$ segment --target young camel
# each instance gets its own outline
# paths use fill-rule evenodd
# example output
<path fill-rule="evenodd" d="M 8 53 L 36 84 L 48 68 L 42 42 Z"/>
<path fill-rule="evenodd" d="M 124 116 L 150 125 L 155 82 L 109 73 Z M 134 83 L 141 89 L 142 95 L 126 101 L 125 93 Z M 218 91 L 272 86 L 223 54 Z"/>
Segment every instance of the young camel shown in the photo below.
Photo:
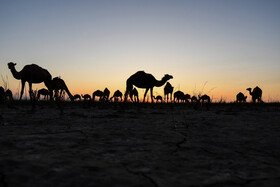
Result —
<path fill-rule="evenodd" d="M 158 103 L 160 100 L 162 104 L 162 96 L 158 95 L 156 98 L 154 95 L 154 99 L 155 99 L 157 103 Z"/>
<path fill-rule="evenodd" d="M 38 101 L 39 100 L 41 95 L 45 96 L 44 97 L 44 101 L 46 98 L 48 101 L 48 97 L 50 94 L 48 90 L 44 88 L 43 88 L 39 90 L 38 89 L 37 96 Z"/>
<path fill-rule="evenodd" d="M 139 102 L 139 97 L 138 92 L 136 88 L 135 87 L 132 91 L 132 101 L 135 102 Z"/>
<path fill-rule="evenodd" d="M 133 85 L 139 88 L 145 88 L 146 90 L 144 96 L 143 102 L 145 102 L 145 99 L 148 91 L 150 90 L 152 103 L 153 101 L 153 88 L 156 87 L 154 86 L 159 87 L 165 84 L 168 80 L 173 78 L 173 76 L 166 74 L 160 81 L 156 80 L 154 76 L 150 74 L 148 74 L 143 71 L 139 71 L 127 78 L 126 86 L 125 101 L 127 100 L 127 96 L 129 95 L 132 101 L 132 93 Z"/>
<path fill-rule="evenodd" d="M 35 83 L 40 83 L 44 82 L 44 83 L 50 92 L 50 97 L 52 100 L 52 84 L 51 86 L 52 77 L 50 73 L 46 70 L 35 64 L 27 65 L 20 71 L 19 72 L 15 69 L 16 63 L 10 62 L 8 64 L 8 68 L 9 68 L 12 74 L 15 79 L 21 80 L 22 85 L 21 89 L 20 98 L 19 100 L 21 100 L 24 92 L 25 82 L 28 82 L 29 86 L 29 91 L 30 99 L 31 101 L 33 97 L 32 96 L 33 91 L 32 90 L 32 84 Z"/>
<path fill-rule="evenodd" d="M 167 82 L 164 88 L 164 101 L 165 99 L 168 104 L 169 95 L 170 93 L 170 101 L 172 101 L 172 96 L 174 87 L 172 87 L 172 85 L 168 82 Z"/>

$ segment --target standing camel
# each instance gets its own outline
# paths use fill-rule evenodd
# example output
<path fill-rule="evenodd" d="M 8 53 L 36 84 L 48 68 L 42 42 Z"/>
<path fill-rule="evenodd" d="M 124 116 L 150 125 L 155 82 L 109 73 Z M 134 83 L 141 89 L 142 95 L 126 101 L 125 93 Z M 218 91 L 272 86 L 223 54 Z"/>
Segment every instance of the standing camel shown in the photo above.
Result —
<path fill-rule="evenodd" d="M 60 98 L 62 94 L 63 90 L 65 90 L 69 97 L 71 101 L 74 101 L 73 95 L 71 94 L 64 81 L 64 80 L 58 77 L 54 77 L 56 78 L 53 78 L 52 83 L 53 91 L 54 89 L 56 99 Z M 59 89 L 60 91 L 59 97 L 58 95 Z"/>
<path fill-rule="evenodd" d="M 153 87 L 159 87 L 165 84 L 168 80 L 173 78 L 173 76 L 166 74 L 160 81 L 156 80 L 154 76 L 150 74 L 148 74 L 143 71 L 138 71 L 127 79 L 126 85 L 125 102 L 127 99 L 127 97 L 129 93 L 131 100 L 132 98 L 132 93 L 133 85 L 139 88 L 145 88 L 146 90 L 144 96 L 143 102 L 145 102 L 145 99 L 148 91 L 150 90 L 152 103 L 153 101 Z"/>
<path fill-rule="evenodd" d="M 259 102 L 263 101 L 261 99 L 262 95 L 262 91 L 258 86 L 254 88 L 252 92 L 251 89 L 252 91 L 252 88 L 248 88 L 245 90 L 248 90 L 250 95 L 252 96 L 252 99 L 255 104 L 256 100 Z"/>
<path fill-rule="evenodd" d="M 131 95 L 132 93 L 132 101 L 135 102 L 139 102 L 139 96 L 138 92 L 136 88 L 133 88 Z"/>
<path fill-rule="evenodd" d="M 240 102 L 238 103 L 244 102 L 245 104 L 247 97 L 248 96 L 244 96 L 244 94 L 240 92 L 236 95 L 236 103 Z"/>
<path fill-rule="evenodd" d="M 103 96 L 102 100 L 107 101 L 108 102 L 110 94 L 110 90 L 109 92 L 108 88 L 105 88 L 103 92 Z"/>
<path fill-rule="evenodd" d="M 169 95 L 170 93 L 170 99 L 172 102 L 172 96 L 174 87 L 172 87 L 172 85 L 168 82 L 167 82 L 164 88 L 164 101 L 165 99 L 168 104 Z"/>
<path fill-rule="evenodd" d="M 44 83 L 50 92 L 50 97 L 52 100 L 52 92 L 51 94 L 52 87 L 51 83 L 52 77 L 50 73 L 46 70 L 35 64 L 27 65 L 19 72 L 15 69 L 15 67 L 16 63 L 10 62 L 8 64 L 8 68 L 9 68 L 12 74 L 15 79 L 21 80 L 22 85 L 21 90 L 20 96 L 20 100 L 22 99 L 23 91 L 24 93 L 25 82 L 28 82 L 29 86 L 29 90 L 30 100 L 32 100 L 32 83 L 40 83 L 44 82 Z"/>
<path fill-rule="evenodd" d="M 93 103 L 95 101 L 95 97 L 98 96 L 99 97 L 99 101 L 101 101 L 104 95 L 104 93 L 100 90 L 95 90 L 97 91 L 93 92 L 92 97 Z"/>

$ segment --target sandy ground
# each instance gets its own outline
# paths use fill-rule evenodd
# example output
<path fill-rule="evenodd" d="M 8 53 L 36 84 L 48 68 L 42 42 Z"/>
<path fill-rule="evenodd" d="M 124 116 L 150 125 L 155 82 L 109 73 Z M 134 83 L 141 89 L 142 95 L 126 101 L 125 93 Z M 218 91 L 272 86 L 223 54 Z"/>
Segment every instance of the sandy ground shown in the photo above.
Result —
<path fill-rule="evenodd" d="M 280 104 L 241 105 L 231 104 L 218 104 L 211 106 L 209 110 L 204 107 L 195 108 L 191 105 L 177 104 L 131 104 L 117 103 L 101 104 L 90 106 L 80 103 L 73 104 L 65 103 L 59 108 L 55 104 L 41 103 L 33 110 L 29 104 L 16 105 L 15 109 L 0 104 L 0 187 L 21 186 L 131 186 L 159 187 L 184 186 L 280 186 Z"/>

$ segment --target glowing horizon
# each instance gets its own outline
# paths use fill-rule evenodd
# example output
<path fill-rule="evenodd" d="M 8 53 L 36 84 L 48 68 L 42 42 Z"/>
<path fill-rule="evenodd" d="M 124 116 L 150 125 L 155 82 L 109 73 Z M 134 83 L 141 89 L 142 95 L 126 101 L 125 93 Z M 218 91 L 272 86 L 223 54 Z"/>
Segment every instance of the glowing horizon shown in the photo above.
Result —
<path fill-rule="evenodd" d="M 265 1 L 258 0 L 238 1 L 203 1 L 199 0 L 193 1 L 128 1 L 124 0 L 92 1 L 52 1 L 44 2 L 28 0 L 26 1 L 6 1 L 0 3 L 0 58 L 0 73 L 4 78 L 8 77 L 9 87 L 14 93 L 18 92 L 20 81 L 13 78 L 7 66 L 8 61 L 17 63 L 16 69 L 20 71 L 25 65 L 34 63 L 48 70 L 53 77 L 62 76 L 72 94 L 90 94 L 97 89 L 102 90 L 106 87 L 111 91 L 111 95 L 118 89 L 124 93 L 126 85 L 126 79 L 137 71 L 143 70 L 154 75 L 158 81 L 166 74 L 173 75 L 173 79 L 169 81 L 174 87 L 175 91 L 180 90 L 191 95 L 201 92 L 208 95 L 216 101 L 222 99 L 228 102 L 234 101 L 237 93 L 241 92 L 248 96 L 247 102 L 251 100 L 246 88 L 259 86 L 263 91 L 263 100 L 267 102 L 280 101 L 280 1 Z M 154 88 L 154 95 L 163 95 L 163 87 Z M 138 89 L 140 98 L 143 98 L 144 89 Z M 33 89 L 42 88 L 44 84 L 34 85 Z M 1 80 L 0 86 L 4 86 Z"/>

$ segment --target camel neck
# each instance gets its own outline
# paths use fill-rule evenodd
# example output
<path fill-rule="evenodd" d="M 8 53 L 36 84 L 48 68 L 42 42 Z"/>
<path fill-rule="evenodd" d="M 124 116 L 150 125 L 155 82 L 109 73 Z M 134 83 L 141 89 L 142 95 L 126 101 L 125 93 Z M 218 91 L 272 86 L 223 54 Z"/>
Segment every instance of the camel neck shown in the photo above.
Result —
<path fill-rule="evenodd" d="M 15 79 L 21 79 L 20 73 L 16 71 L 15 67 L 11 68 L 11 70 L 12 74 Z"/>
<path fill-rule="evenodd" d="M 156 82 L 155 86 L 158 87 L 163 86 L 161 85 L 165 85 L 163 84 L 167 81 L 163 79 L 159 81 L 156 81 Z"/>

